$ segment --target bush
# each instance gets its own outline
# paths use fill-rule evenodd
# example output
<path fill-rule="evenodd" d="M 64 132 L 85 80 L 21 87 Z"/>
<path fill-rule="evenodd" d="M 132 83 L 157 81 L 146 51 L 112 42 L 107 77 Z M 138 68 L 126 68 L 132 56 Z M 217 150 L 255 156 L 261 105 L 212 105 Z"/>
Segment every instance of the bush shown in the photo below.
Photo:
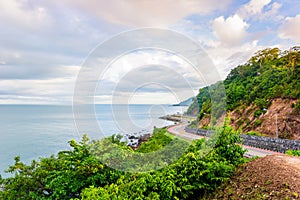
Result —
<path fill-rule="evenodd" d="M 296 156 L 300 156 L 300 150 L 287 150 L 286 153 L 287 155 Z"/>
<path fill-rule="evenodd" d="M 256 127 L 260 126 L 262 124 L 262 120 L 256 119 L 258 120 L 254 121 L 253 126 Z"/>
<path fill-rule="evenodd" d="M 240 146 L 236 144 L 239 140 L 239 136 L 235 132 L 232 127 L 225 127 L 219 130 L 218 129 L 219 137 L 206 141 L 202 139 L 195 142 L 191 145 L 186 153 L 178 160 L 176 162 L 161 170 L 147 173 L 137 174 L 132 174 L 131 178 L 125 179 L 123 178 L 115 183 L 101 187 L 91 187 L 83 190 L 81 198 L 84 199 L 189 199 L 194 199 L 208 191 L 212 191 L 223 182 L 227 180 L 235 170 L 237 166 L 245 161 L 243 157 L 244 151 Z M 214 148 L 206 154 L 203 150 L 211 145 L 214 144 Z"/>
<path fill-rule="evenodd" d="M 253 102 L 255 102 L 256 106 L 262 110 L 268 108 L 270 106 L 270 102 L 265 99 L 261 98 L 263 99 L 257 99 Z"/>
<path fill-rule="evenodd" d="M 259 133 L 254 131 L 250 131 L 246 133 L 248 135 L 257 136 L 261 136 L 263 135 Z"/>
<path fill-rule="evenodd" d="M 47 158 L 41 158 L 39 162 L 33 160 L 29 166 L 20 161 L 20 157 L 15 157 L 15 164 L 6 171 L 9 173 L 15 173 L 14 177 L 3 179 L 0 180 L 0 185 L 3 184 L 5 190 L 0 193 L 0 199 L 67 199 L 79 197 L 82 189 L 92 185 L 103 186 L 113 183 L 121 177 L 125 173 L 111 169 L 104 165 L 88 151 L 88 140 L 86 136 L 84 136 L 81 142 L 77 143 L 75 140 L 71 140 L 69 143 L 73 150 L 65 151 L 61 151 L 55 156 L 51 156 Z"/>
<path fill-rule="evenodd" d="M 237 122 L 238 127 L 239 127 L 245 122 L 241 119 L 239 119 Z"/>
<path fill-rule="evenodd" d="M 52 156 L 48 158 L 42 158 L 39 162 L 34 161 L 28 166 L 21 162 L 19 157 L 15 157 L 15 165 L 9 167 L 9 172 L 15 173 L 14 177 L 0 180 L 0 185 L 3 184 L 5 190 L 0 192 L 0 199 L 104 199 L 194 199 L 204 192 L 213 190 L 232 175 L 238 165 L 246 160 L 242 157 L 245 151 L 237 144 L 239 137 L 232 127 L 225 127 L 216 131 L 220 137 L 214 137 L 209 140 L 200 139 L 194 142 L 187 148 L 185 153 L 175 162 L 159 170 L 142 173 L 133 173 L 118 171 L 110 168 L 105 164 L 101 163 L 95 156 L 94 151 L 110 150 L 112 138 L 107 138 L 97 141 L 88 142 L 86 137 L 79 143 L 73 140 L 69 142 L 73 150 L 59 152 L 56 156 Z M 150 152 L 167 145 L 170 140 L 170 138 L 164 134 L 167 130 L 161 128 L 149 141 L 142 145 L 140 151 L 144 153 Z M 176 138 L 169 143 L 173 143 L 179 146 L 174 146 L 173 151 L 188 146 L 183 146 L 183 141 Z M 124 155 L 117 155 L 108 151 L 104 156 L 108 158 L 109 161 L 114 162 L 119 161 L 115 157 Z M 124 151 L 126 156 L 133 151 L 121 143 L 116 142 L 111 145 L 119 145 Z M 144 162 L 151 165 L 151 159 Z M 89 153 L 93 150 L 93 154 Z"/>
<path fill-rule="evenodd" d="M 262 110 L 256 110 L 254 113 L 254 117 L 258 118 L 256 117 L 258 117 L 263 113 Z"/>
<path fill-rule="evenodd" d="M 150 138 L 148 142 L 145 142 L 141 144 L 139 148 L 138 148 L 136 152 L 143 153 L 148 153 L 154 151 L 156 151 L 160 149 L 168 144 L 173 140 L 165 134 L 166 129 L 156 129 L 154 132 L 153 136 Z"/>

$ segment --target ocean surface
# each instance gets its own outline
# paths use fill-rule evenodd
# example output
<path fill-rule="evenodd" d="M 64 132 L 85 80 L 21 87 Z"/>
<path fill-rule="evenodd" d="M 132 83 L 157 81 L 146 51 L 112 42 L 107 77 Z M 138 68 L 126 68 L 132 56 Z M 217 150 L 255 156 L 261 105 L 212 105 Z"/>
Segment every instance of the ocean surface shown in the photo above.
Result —
<path fill-rule="evenodd" d="M 29 164 L 32 159 L 36 159 L 54 154 L 61 150 L 70 149 L 68 141 L 72 139 L 80 140 L 82 134 L 79 130 L 83 130 L 91 139 L 98 139 L 104 136 L 121 133 L 140 133 L 151 132 L 154 126 L 162 127 L 173 123 L 158 118 L 167 114 L 183 113 L 188 107 L 182 107 L 163 105 L 95 105 L 93 115 L 85 115 L 84 110 L 81 116 L 80 123 L 75 123 L 73 110 L 71 106 L 41 105 L 0 105 L 0 173 L 2 177 L 7 177 L 12 175 L 4 173 L 4 170 L 14 163 L 13 157 L 19 155 L 22 161 Z M 94 128 L 89 127 L 87 122 L 87 127 L 82 127 L 81 122 L 84 121 L 88 122 L 91 120 L 96 120 L 98 127 Z"/>

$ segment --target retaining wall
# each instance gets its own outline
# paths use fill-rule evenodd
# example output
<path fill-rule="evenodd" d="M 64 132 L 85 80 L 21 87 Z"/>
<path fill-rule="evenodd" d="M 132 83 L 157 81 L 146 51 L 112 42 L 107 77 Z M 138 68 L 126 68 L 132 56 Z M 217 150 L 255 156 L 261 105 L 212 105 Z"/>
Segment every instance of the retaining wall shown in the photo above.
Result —
<path fill-rule="evenodd" d="M 291 140 L 275 138 L 256 136 L 242 134 L 240 136 L 244 145 L 255 147 L 268 150 L 284 153 L 289 149 L 294 150 L 300 150 L 300 141 L 296 140 Z M 211 136 L 212 132 L 213 131 L 208 130 L 192 128 L 190 127 L 186 127 L 185 130 L 187 132 L 204 136 L 209 137 Z"/>

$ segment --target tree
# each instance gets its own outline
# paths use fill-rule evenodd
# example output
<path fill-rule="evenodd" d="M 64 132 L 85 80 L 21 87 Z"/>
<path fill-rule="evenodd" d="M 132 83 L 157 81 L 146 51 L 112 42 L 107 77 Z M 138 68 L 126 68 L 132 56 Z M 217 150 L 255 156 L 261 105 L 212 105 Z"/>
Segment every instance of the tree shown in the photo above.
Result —
<path fill-rule="evenodd" d="M 57 156 L 51 156 L 47 158 L 41 158 L 39 162 L 33 160 L 30 166 L 28 166 L 21 162 L 19 157 L 15 157 L 15 164 L 6 171 L 9 173 L 15 173 L 14 177 L 0 180 L 0 184 L 4 185 L 5 190 L 0 193 L 0 199 L 68 199 L 78 197 L 80 196 L 81 190 L 92 185 L 103 186 L 111 183 L 118 179 L 124 173 L 111 169 L 104 165 L 88 151 L 87 137 L 85 135 L 81 142 L 77 143 L 74 139 L 68 142 L 73 149 L 68 151 L 62 151 L 57 154 Z"/>

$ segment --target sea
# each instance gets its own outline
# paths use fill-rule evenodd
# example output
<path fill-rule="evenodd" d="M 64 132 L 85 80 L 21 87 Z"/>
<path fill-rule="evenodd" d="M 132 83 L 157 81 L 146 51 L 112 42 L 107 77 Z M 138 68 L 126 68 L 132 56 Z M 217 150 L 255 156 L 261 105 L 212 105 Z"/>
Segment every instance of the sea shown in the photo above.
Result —
<path fill-rule="evenodd" d="M 13 175 L 3 171 L 8 169 L 9 165 L 14 165 L 14 156 L 20 156 L 22 162 L 29 164 L 33 159 L 37 160 L 42 157 L 46 157 L 56 153 L 62 150 L 66 150 L 71 149 L 67 142 L 74 138 L 79 141 L 84 133 L 91 139 L 98 139 L 109 136 L 113 134 L 123 134 L 130 133 L 139 134 L 152 132 L 154 126 L 158 127 L 162 127 L 173 124 L 173 122 L 163 120 L 158 118 L 164 115 L 178 113 L 182 113 L 186 111 L 187 107 L 164 105 L 147 105 L 143 104 L 121 105 L 99 104 L 93 106 L 94 113 L 78 113 L 74 114 L 72 106 L 60 105 L 0 105 L 0 175 L 5 178 Z M 86 122 L 95 121 L 98 126 L 93 128 L 89 127 L 88 122 L 86 127 L 82 126 L 82 121 Z"/>

